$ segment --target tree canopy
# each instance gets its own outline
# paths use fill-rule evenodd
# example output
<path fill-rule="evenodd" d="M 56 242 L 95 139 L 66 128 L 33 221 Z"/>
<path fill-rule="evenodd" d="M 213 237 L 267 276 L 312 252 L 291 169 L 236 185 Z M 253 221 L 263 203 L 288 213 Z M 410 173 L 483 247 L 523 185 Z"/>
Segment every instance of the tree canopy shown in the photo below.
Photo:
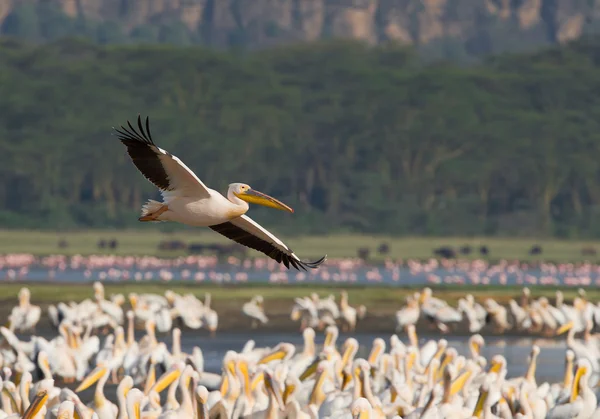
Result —
<path fill-rule="evenodd" d="M 73 228 L 136 225 L 139 208 L 146 198 L 156 198 L 155 188 L 138 173 L 110 128 L 149 114 L 155 142 L 181 158 L 207 185 L 224 192 L 230 182 L 244 182 L 283 200 L 296 209 L 295 216 L 270 210 L 252 210 L 259 220 L 265 217 L 278 229 L 303 234 L 349 231 L 395 234 L 440 235 L 540 235 L 564 237 L 600 237 L 600 70 L 600 41 L 586 40 L 532 54 L 496 56 L 479 65 L 467 68 L 441 63 L 423 66 L 410 49 L 390 45 L 372 48 L 350 42 L 328 42 L 276 48 L 243 54 L 193 47 L 151 46 L 100 46 L 73 38 L 39 46 L 4 37 L 0 42 L 0 218 L 3 227 Z"/>

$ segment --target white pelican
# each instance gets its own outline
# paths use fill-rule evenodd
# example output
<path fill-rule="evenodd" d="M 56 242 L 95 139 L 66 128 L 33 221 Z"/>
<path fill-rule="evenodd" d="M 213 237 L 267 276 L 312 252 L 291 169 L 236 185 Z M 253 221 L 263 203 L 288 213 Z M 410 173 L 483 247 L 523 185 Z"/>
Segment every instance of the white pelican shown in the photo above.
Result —
<path fill-rule="evenodd" d="M 35 332 L 35 327 L 40 320 L 41 312 L 41 307 L 30 304 L 30 292 L 28 288 L 22 288 L 18 295 L 19 301 L 19 305 L 13 308 L 10 317 L 10 330 L 27 331 L 31 330 Z"/>
<path fill-rule="evenodd" d="M 207 187 L 180 159 L 155 145 L 150 133 L 148 117 L 144 128 L 139 114 L 138 123 L 139 133 L 128 120 L 129 129 L 122 127 L 115 130 L 119 139 L 127 148 L 128 153 L 138 170 L 162 192 L 163 202 L 149 200 L 143 207 L 140 221 L 171 221 L 199 227 L 209 227 L 213 230 L 238 243 L 261 252 L 287 267 L 291 265 L 296 269 L 317 268 L 325 261 L 326 256 L 314 262 L 303 262 L 279 239 L 244 214 L 249 210 L 248 202 L 290 212 L 294 212 L 291 208 L 276 199 L 254 190 L 244 183 L 230 183 L 226 198 L 216 191 Z"/>
<path fill-rule="evenodd" d="M 263 299 L 262 295 L 257 295 L 252 298 L 250 302 L 246 302 L 242 307 L 242 312 L 253 320 L 251 326 L 254 330 L 254 328 L 258 327 L 259 323 L 264 324 L 268 323 L 268 319 L 264 312 Z"/>
<path fill-rule="evenodd" d="M 396 331 L 399 332 L 404 329 L 409 325 L 415 325 L 419 319 L 420 313 L 419 303 L 418 299 L 408 296 L 406 306 L 396 312 Z"/>
<path fill-rule="evenodd" d="M 577 370 L 572 384 L 571 395 L 567 403 L 555 406 L 548 414 L 547 418 L 555 419 L 562 418 L 573 418 L 588 419 L 592 417 L 597 406 L 597 399 L 595 394 L 589 387 L 588 382 L 591 372 L 591 366 L 586 359 L 582 359 L 577 362 Z"/>
<path fill-rule="evenodd" d="M 342 322 L 342 331 L 354 331 L 356 327 L 357 321 L 358 319 L 362 319 L 366 314 L 366 308 L 363 304 L 357 308 L 355 308 L 349 305 L 348 296 L 347 291 L 342 291 L 341 294 L 339 306 L 340 315 Z"/>

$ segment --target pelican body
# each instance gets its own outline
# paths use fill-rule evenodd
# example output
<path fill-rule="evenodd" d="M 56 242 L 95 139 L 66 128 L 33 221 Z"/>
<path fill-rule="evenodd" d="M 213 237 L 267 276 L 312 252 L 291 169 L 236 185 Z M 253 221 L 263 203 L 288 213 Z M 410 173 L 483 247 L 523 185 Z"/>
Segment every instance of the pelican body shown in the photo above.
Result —
<path fill-rule="evenodd" d="M 295 269 L 317 268 L 325 261 L 326 256 L 314 262 L 303 262 L 280 240 L 246 215 L 250 203 L 286 211 L 293 212 L 291 208 L 278 200 L 255 190 L 246 184 L 240 183 L 230 183 L 226 197 L 214 190 L 207 187 L 180 159 L 154 144 L 150 131 L 148 117 L 144 127 L 138 115 L 138 131 L 128 122 L 128 128 L 115 129 L 119 139 L 127 148 L 128 153 L 138 170 L 161 191 L 163 202 L 150 200 L 143 206 L 140 221 L 171 221 L 197 227 L 208 227 L 230 239 L 250 248 L 260 251 L 288 268 L 292 265 Z"/>

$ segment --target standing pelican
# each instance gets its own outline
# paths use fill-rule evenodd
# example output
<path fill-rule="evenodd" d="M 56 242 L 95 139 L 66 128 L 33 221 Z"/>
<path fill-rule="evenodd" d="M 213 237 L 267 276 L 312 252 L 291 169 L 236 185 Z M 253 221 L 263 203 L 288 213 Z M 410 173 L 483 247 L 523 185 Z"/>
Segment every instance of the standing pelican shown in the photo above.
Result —
<path fill-rule="evenodd" d="M 291 265 L 296 269 L 317 268 L 325 261 L 326 256 L 314 262 L 303 262 L 284 243 L 253 220 L 245 215 L 249 208 L 248 202 L 290 212 L 294 212 L 291 208 L 276 199 L 254 190 L 244 183 L 230 183 L 226 198 L 216 191 L 207 187 L 180 159 L 155 145 L 150 133 L 148 117 L 144 128 L 138 115 L 138 132 L 128 120 L 129 129 L 123 127 L 115 130 L 119 139 L 127 148 L 128 153 L 138 170 L 161 191 L 163 202 L 150 200 L 143 206 L 140 221 L 172 221 L 199 227 L 209 227 L 213 230 L 238 243 L 261 252 L 287 267 Z"/>

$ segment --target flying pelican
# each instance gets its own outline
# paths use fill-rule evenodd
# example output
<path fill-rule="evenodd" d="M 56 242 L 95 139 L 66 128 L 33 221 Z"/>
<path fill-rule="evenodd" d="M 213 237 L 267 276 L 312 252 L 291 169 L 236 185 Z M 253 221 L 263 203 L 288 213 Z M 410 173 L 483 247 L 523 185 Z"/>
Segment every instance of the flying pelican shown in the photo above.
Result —
<path fill-rule="evenodd" d="M 127 147 L 127 151 L 133 162 L 140 172 L 161 191 L 163 202 L 150 200 L 143 206 L 140 221 L 172 221 L 199 227 L 208 227 L 220 234 L 242 245 L 259 251 L 289 268 L 291 264 L 295 269 L 317 268 L 325 261 L 326 256 L 314 262 L 303 262 L 280 240 L 246 215 L 249 208 L 248 202 L 290 212 L 294 212 L 291 208 L 274 198 L 254 190 L 248 185 L 241 183 L 231 183 L 226 197 L 205 185 L 180 159 L 155 145 L 149 129 L 149 119 L 146 117 L 145 130 L 142 124 L 141 118 L 138 114 L 138 131 L 128 122 L 129 129 L 122 127 L 115 130 L 120 141 Z"/>

